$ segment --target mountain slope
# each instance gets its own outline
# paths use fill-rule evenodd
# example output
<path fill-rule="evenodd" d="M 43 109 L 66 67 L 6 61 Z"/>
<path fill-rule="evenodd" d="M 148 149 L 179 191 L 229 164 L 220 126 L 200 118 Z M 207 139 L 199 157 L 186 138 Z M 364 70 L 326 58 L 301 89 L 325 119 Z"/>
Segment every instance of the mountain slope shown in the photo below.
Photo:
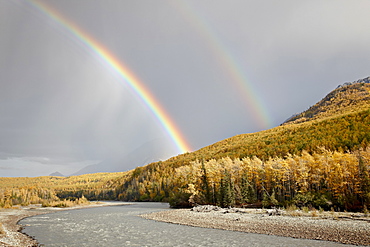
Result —
<path fill-rule="evenodd" d="M 304 154 L 318 154 L 324 148 L 330 152 L 337 151 L 343 154 L 347 151 L 355 151 L 370 145 L 370 100 L 369 93 L 370 85 L 367 80 L 347 84 L 339 87 L 331 92 L 322 100 L 305 112 L 277 127 L 256 133 L 238 135 L 213 144 L 191 153 L 182 154 L 162 162 L 157 162 L 132 170 L 130 179 L 117 179 L 114 184 L 120 184 L 116 189 L 116 193 L 121 200 L 169 200 L 169 198 L 183 198 L 178 201 L 182 202 L 187 201 L 186 193 L 181 194 L 179 188 L 170 182 L 174 173 L 181 167 L 187 166 L 192 167 L 195 162 L 200 161 L 207 165 L 214 162 L 226 165 L 225 158 L 241 160 L 245 158 L 255 159 L 266 162 L 274 158 L 281 159 Z M 260 190 L 258 196 L 260 201 L 264 191 Z M 175 197 L 171 197 L 172 191 L 178 191 Z M 184 181 L 185 185 L 190 182 Z"/>
<path fill-rule="evenodd" d="M 234 158 L 252 157 L 256 156 L 262 159 L 266 159 L 276 156 L 284 157 L 287 153 L 297 154 L 303 150 L 311 151 L 320 146 L 326 147 L 332 150 L 336 150 L 340 148 L 346 150 L 350 150 L 369 143 L 370 139 L 369 133 L 370 129 L 369 111 L 370 107 L 370 77 L 351 83 L 347 83 L 330 92 L 326 97 L 306 111 L 287 121 L 280 126 L 267 130 L 255 133 L 238 135 L 221 141 L 189 154 L 181 155 L 168 160 L 169 163 L 187 163 L 192 160 L 201 159 L 207 160 L 220 158 L 228 156 Z"/>

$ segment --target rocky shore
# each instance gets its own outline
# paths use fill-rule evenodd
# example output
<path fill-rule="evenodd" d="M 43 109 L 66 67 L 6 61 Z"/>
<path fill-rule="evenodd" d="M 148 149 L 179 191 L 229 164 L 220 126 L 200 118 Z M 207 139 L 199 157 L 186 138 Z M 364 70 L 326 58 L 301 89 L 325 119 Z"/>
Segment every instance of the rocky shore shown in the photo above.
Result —
<path fill-rule="evenodd" d="M 127 204 L 129 203 L 115 202 L 101 202 L 97 203 L 92 203 L 65 208 L 42 208 L 41 205 L 32 205 L 24 207 L 15 208 L 9 209 L 0 209 L 0 247 L 4 246 L 8 247 L 12 246 L 13 247 L 34 247 L 39 246 L 36 240 L 31 237 L 21 233 L 22 226 L 18 224 L 19 221 L 27 217 L 43 214 L 50 213 L 61 210 L 68 210 L 84 208 L 93 207 L 106 206 Z"/>
<path fill-rule="evenodd" d="M 20 232 L 21 226 L 17 224 L 21 219 L 32 216 L 40 214 L 44 214 L 50 212 L 50 210 L 38 210 L 31 208 L 24 208 L 20 209 L 0 209 L 0 223 L 1 221 L 0 229 L 0 246 L 27 246 L 31 247 L 38 246 L 37 241 L 26 235 Z"/>
<path fill-rule="evenodd" d="M 145 218 L 165 222 L 200 227 L 220 229 L 253 233 L 283 236 L 289 237 L 332 241 L 347 244 L 370 246 L 370 219 L 363 214 L 328 212 L 305 212 L 299 211 L 289 212 L 278 210 L 246 209 L 223 209 L 212 206 L 202 206 L 192 209 L 180 209 L 157 212 L 141 216 Z"/>

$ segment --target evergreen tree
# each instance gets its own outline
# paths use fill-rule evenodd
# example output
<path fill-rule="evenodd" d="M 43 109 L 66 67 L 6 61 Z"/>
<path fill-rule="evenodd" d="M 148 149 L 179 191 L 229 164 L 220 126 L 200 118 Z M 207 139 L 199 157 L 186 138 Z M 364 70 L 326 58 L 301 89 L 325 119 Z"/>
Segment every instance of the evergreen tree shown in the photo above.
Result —
<path fill-rule="evenodd" d="M 358 157 L 360 181 L 360 186 L 362 193 L 363 206 L 364 205 L 370 205 L 370 173 L 369 169 L 364 161 L 363 157 L 359 153 Z"/>
<path fill-rule="evenodd" d="M 221 207 L 230 207 L 235 205 L 235 197 L 234 188 L 230 173 L 226 170 L 225 170 L 221 180 L 220 190 L 221 198 L 220 203 L 221 201 Z"/>
<path fill-rule="evenodd" d="M 209 183 L 207 173 L 207 171 L 204 164 L 204 160 L 202 160 L 201 164 L 201 168 L 203 173 L 201 178 L 202 184 L 202 188 L 204 192 L 205 199 L 205 203 L 209 204 L 210 203 L 214 203 L 214 201 L 212 199 Z"/>
<path fill-rule="evenodd" d="M 250 186 L 248 182 L 248 178 L 247 180 L 246 176 L 243 176 L 241 180 L 241 203 L 243 204 L 249 202 L 249 186 Z"/>
<path fill-rule="evenodd" d="M 269 207 L 270 205 L 270 201 L 269 197 L 266 192 L 263 192 L 263 196 L 262 205 L 264 207 Z"/>

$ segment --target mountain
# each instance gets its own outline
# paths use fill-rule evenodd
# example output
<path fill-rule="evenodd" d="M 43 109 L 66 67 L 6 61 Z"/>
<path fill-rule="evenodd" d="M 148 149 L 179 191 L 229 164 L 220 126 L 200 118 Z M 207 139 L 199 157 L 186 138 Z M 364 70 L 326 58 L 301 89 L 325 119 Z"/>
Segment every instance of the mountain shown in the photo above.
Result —
<path fill-rule="evenodd" d="M 55 172 L 50 174 L 49 176 L 53 176 L 62 177 L 66 177 L 64 175 L 57 171 Z"/>
<path fill-rule="evenodd" d="M 299 154 L 304 150 L 311 152 L 318 149 L 318 147 L 325 147 L 331 150 L 351 150 L 364 145 L 370 142 L 370 77 L 344 84 L 336 88 L 316 104 L 305 111 L 288 120 L 280 126 L 267 130 L 255 133 L 243 134 L 228 138 L 190 153 L 182 154 L 161 162 L 161 166 L 167 166 L 176 167 L 186 165 L 195 160 L 202 160 L 219 159 L 225 157 L 238 158 L 251 157 L 255 156 L 261 159 L 267 159 L 271 157 L 283 157 L 289 154 Z M 156 166 L 155 162 L 152 166 Z"/>
<path fill-rule="evenodd" d="M 195 160 L 202 160 L 219 159 L 225 157 L 238 158 L 251 157 L 255 156 L 261 159 L 266 159 L 277 156 L 282 158 L 288 154 L 298 154 L 304 150 L 311 152 L 320 147 L 325 147 L 331 150 L 351 150 L 370 142 L 370 123 L 369 119 L 370 99 L 370 77 L 352 82 L 347 82 L 339 86 L 314 105 L 304 112 L 293 115 L 280 126 L 267 130 L 255 133 L 238 135 L 218 142 L 193 152 L 180 155 L 167 159 L 170 155 L 164 151 L 170 148 L 164 141 L 154 140 L 143 145 L 131 153 L 118 158 L 105 160 L 98 164 L 85 167 L 72 175 L 77 175 L 104 172 L 120 172 L 124 167 L 133 168 L 149 164 L 149 167 L 159 165 L 156 161 L 160 161 L 161 167 L 167 166 L 176 167 L 186 165 Z"/>
<path fill-rule="evenodd" d="M 124 178 L 113 181 L 115 193 L 120 200 L 136 200 L 171 201 L 173 205 L 189 205 L 190 190 L 186 188 L 195 181 L 194 199 L 199 203 L 205 202 L 222 204 L 224 199 L 217 199 L 225 190 L 229 192 L 230 188 L 220 188 L 221 184 L 226 184 L 221 179 L 228 179 L 230 184 L 230 173 L 238 174 L 234 181 L 238 183 L 238 189 L 233 193 L 241 193 L 241 173 L 234 173 L 239 169 L 237 164 L 244 164 L 248 166 L 253 163 L 255 167 L 250 170 L 248 174 L 260 173 L 259 177 L 252 178 L 254 179 L 266 177 L 264 165 L 269 165 L 277 174 L 286 168 L 284 160 L 290 160 L 292 170 L 297 164 L 293 159 L 301 159 L 299 165 L 308 164 L 314 160 L 313 156 L 318 157 L 320 162 L 330 158 L 331 152 L 337 152 L 336 156 L 344 158 L 332 162 L 333 168 L 337 169 L 336 164 L 345 160 L 352 160 L 348 164 L 353 164 L 352 168 L 353 176 L 357 179 L 355 183 L 363 183 L 364 193 L 369 193 L 369 199 L 353 196 L 351 200 L 347 195 L 343 195 L 348 199 L 346 206 L 338 200 L 338 196 L 332 193 L 333 189 L 319 188 L 327 190 L 328 196 L 325 200 L 312 194 L 314 200 L 332 202 L 340 207 L 357 207 L 360 200 L 370 200 L 370 175 L 368 180 L 357 177 L 361 173 L 370 174 L 370 169 L 361 167 L 362 171 L 357 170 L 363 159 L 357 160 L 360 155 L 355 156 L 354 152 L 365 152 L 365 155 L 370 155 L 370 123 L 370 88 L 369 77 L 355 82 L 343 84 L 331 92 L 320 101 L 303 113 L 298 114 L 281 125 L 271 129 L 255 133 L 243 134 L 228 138 L 193 152 L 179 155 L 161 162 L 155 162 L 143 167 L 138 167 Z M 302 180 L 290 180 L 289 192 L 281 190 L 278 199 L 279 203 L 288 203 L 296 196 L 305 196 L 293 185 Z M 274 194 L 274 184 L 282 178 L 273 179 L 269 188 L 260 186 L 263 181 L 256 183 L 254 188 L 257 201 L 262 202 L 265 193 Z M 211 171 L 213 175 L 212 183 L 204 182 L 205 177 Z M 323 162 L 319 171 L 327 171 Z M 180 178 L 174 179 L 176 173 L 183 173 Z M 207 172 L 203 170 L 205 166 L 211 167 Z M 339 174 L 336 181 L 343 181 Z M 331 174 L 318 174 L 322 177 L 328 176 Z M 320 196 L 321 191 L 312 191 Z M 288 198 L 283 193 L 290 193 Z M 323 203 L 322 207 L 330 205 Z M 322 184 L 327 183 L 323 179 Z M 346 157 L 351 154 L 351 158 Z M 269 179 L 273 175 L 269 174 Z"/>
<path fill-rule="evenodd" d="M 239 158 L 256 156 L 265 159 L 275 156 L 283 157 L 288 153 L 297 154 L 304 149 L 311 151 L 320 146 L 335 150 L 340 147 L 344 149 L 351 149 L 359 145 L 363 141 L 370 141 L 369 135 L 366 133 L 369 129 L 370 125 L 368 118 L 370 106 L 370 77 L 341 85 L 324 97 L 323 99 L 307 110 L 286 121 L 282 125 L 272 129 L 255 133 L 238 135 L 224 140 L 202 149 L 203 156 L 210 152 L 212 157 L 221 157 L 225 155 Z M 361 133 L 357 140 L 352 138 L 354 133 Z M 348 133 L 348 138 L 343 134 Z"/>
<path fill-rule="evenodd" d="M 142 166 L 150 163 L 162 160 L 168 159 L 175 151 L 171 145 L 165 140 L 161 139 L 157 139 L 146 143 L 136 149 L 131 153 L 110 159 L 105 160 L 97 164 L 87 166 L 76 172 L 70 175 L 72 176 L 95 173 L 106 172 L 121 172 L 125 169 L 132 169 L 138 166 Z"/>

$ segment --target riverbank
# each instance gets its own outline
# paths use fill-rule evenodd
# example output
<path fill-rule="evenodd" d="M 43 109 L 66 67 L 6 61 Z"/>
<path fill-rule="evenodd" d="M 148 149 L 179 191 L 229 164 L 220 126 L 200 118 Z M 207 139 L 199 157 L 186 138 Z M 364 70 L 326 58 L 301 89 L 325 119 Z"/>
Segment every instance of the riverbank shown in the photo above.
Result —
<path fill-rule="evenodd" d="M 264 234 L 307 239 L 323 240 L 356 245 L 370 245 L 370 218 L 363 214 L 330 212 L 310 212 L 294 211 L 290 212 L 277 210 L 247 209 L 223 209 L 211 206 L 208 209 L 203 205 L 202 207 L 193 209 L 180 209 L 157 212 L 150 214 L 142 215 L 144 218 L 158 221 L 199 227 L 219 229 L 252 233 Z"/>
<path fill-rule="evenodd" d="M 20 232 L 23 227 L 17 223 L 22 219 L 37 215 L 51 213 L 56 211 L 65 210 L 69 210 L 85 208 L 106 206 L 121 205 L 126 205 L 129 203 L 115 202 L 97 202 L 65 208 L 58 208 L 50 207 L 44 208 L 39 205 L 32 205 L 24 207 L 15 208 L 9 209 L 0 209 L 0 247 L 7 246 L 5 247 L 13 246 L 25 247 L 23 246 L 33 247 L 38 246 L 37 241 L 30 237 Z"/>

